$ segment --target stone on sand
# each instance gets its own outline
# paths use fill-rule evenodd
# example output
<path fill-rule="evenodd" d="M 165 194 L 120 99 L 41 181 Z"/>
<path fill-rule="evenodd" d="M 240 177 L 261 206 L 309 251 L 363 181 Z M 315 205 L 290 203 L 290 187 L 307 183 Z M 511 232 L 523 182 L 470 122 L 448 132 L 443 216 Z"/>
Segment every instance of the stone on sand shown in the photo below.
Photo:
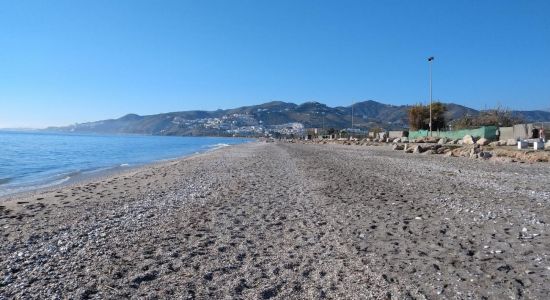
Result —
<path fill-rule="evenodd" d="M 509 146 L 516 146 L 517 144 L 517 140 L 513 139 L 509 139 L 506 141 L 506 145 Z"/>
<path fill-rule="evenodd" d="M 394 144 L 392 147 L 393 150 L 404 150 L 405 146 L 404 145 Z"/>
<path fill-rule="evenodd" d="M 476 143 L 476 144 L 484 146 L 489 144 L 490 141 L 488 139 L 484 138 L 480 138 Z"/>
<path fill-rule="evenodd" d="M 464 136 L 462 140 L 463 142 L 463 144 L 470 145 L 476 144 L 475 143 L 474 137 L 470 136 L 472 135 L 467 135 L 465 136 Z"/>

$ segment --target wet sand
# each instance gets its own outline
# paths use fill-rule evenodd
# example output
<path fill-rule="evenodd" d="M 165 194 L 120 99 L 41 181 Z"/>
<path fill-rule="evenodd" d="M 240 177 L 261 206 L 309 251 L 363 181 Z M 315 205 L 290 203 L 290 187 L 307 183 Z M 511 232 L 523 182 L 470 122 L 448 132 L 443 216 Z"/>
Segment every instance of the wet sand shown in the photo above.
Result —
<path fill-rule="evenodd" d="M 550 239 L 548 235 L 550 192 L 550 165 L 544 164 L 498 163 L 460 158 L 407 154 L 384 147 L 252 143 L 234 146 L 186 159 L 149 166 L 103 178 L 0 203 L 0 298 L 80 298 L 101 299 L 140 298 L 237 299 L 298 299 L 433 298 L 545 299 L 550 292 Z"/>

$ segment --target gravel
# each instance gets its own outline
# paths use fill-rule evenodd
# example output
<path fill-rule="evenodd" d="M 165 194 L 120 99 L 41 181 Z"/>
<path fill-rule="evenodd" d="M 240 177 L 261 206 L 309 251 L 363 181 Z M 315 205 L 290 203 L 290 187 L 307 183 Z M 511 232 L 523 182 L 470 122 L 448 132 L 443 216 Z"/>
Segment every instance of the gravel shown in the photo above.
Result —
<path fill-rule="evenodd" d="M 0 202 L 0 298 L 42 298 L 117 299 L 122 298 L 255 299 L 476 298 L 545 299 L 550 292 L 550 239 L 548 235 L 550 191 L 550 167 L 546 164 L 505 163 L 430 155 L 411 155 L 385 147 L 267 143 L 251 143 L 227 148 L 181 160 L 141 168 L 106 178 L 43 192 L 28 198 Z"/>

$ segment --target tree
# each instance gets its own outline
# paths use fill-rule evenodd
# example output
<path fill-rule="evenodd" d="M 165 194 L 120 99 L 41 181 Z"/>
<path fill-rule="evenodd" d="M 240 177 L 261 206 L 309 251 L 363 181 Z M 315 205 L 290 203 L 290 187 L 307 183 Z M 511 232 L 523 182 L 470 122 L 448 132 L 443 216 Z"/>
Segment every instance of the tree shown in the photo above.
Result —
<path fill-rule="evenodd" d="M 409 124 L 411 130 L 422 130 L 420 129 L 428 130 L 430 121 L 430 107 L 431 106 L 427 105 L 418 104 L 413 106 L 408 110 Z M 446 128 L 446 121 L 445 116 L 446 108 L 444 104 L 440 102 L 433 102 L 432 105 L 432 130 L 442 129 Z"/>
<path fill-rule="evenodd" d="M 347 138 L 348 136 L 348 132 L 345 130 L 341 130 L 340 133 L 340 137 Z"/>
<path fill-rule="evenodd" d="M 377 126 L 370 129 L 371 130 L 369 131 L 373 133 L 373 137 L 376 138 L 378 137 L 379 133 L 384 131 L 385 130 Z"/>
<path fill-rule="evenodd" d="M 440 102 L 436 102 L 432 104 L 432 129 L 434 130 L 445 129 L 447 124 L 446 125 L 445 113 L 447 110 L 444 104 Z M 429 105 L 428 108 L 428 117 L 429 115 Z M 428 125 L 429 123 L 429 116 L 428 118 Z"/>
<path fill-rule="evenodd" d="M 424 108 L 421 104 L 419 104 L 412 106 L 408 111 L 409 122 L 409 126 L 411 130 L 419 130 L 424 128 L 424 121 L 425 117 Z"/>

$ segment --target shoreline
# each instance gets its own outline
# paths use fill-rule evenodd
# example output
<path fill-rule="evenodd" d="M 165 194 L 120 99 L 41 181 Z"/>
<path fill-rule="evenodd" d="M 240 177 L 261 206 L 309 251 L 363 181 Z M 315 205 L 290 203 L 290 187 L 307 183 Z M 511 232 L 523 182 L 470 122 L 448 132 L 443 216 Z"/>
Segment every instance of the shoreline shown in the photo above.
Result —
<path fill-rule="evenodd" d="M 0 204 L 4 202 L 13 201 L 19 199 L 32 197 L 40 194 L 54 191 L 57 189 L 67 188 L 88 183 L 94 181 L 103 180 L 112 177 L 118 176 L 144 168 L 172 163 L 177 161 L 182 160 L 196 156 L 234 146 L 239 144 L 229 145 L 221 147 L 216 147 L 174 158 L 156 160 L 149 162 L 138 164 L 125 166 L 121 165 L 89 171 L 85 174 L 81 173 L 65 181 L 58 184 L 47 184 L 43 187 L 39 187 L 35 188 L 31 187 L 23 191 L 1 195 L 0 196 Z"/>

